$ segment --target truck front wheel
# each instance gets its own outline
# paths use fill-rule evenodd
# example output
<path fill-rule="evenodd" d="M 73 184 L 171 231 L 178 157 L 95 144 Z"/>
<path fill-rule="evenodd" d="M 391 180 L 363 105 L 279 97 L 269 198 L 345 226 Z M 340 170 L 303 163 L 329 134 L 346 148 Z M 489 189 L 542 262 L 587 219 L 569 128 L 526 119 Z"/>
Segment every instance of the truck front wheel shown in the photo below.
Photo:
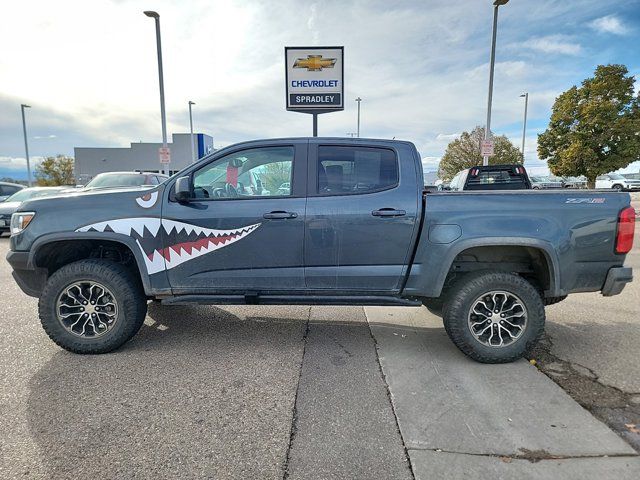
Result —
<path fill-rule="evenodd" d="M 443 317 L 445 329 L 450 338 L 462 352 L 476 361 L 484 363 L 505 363 L 514 361 L 528 354 L 543 334 L 545 320 L 544 303 L 539 293 L 533 285 L 518 275 L 500 272 L 478 272 L 469 275 L 462 279 L 451 293 L 444 308 Z"/>
<path fill-rule="evenodd" d="M 69 351 L 82 354 L 96 354 L 109 352 L 118 348 L 136 334 L 144 321 L 147 306 L 145 294 L 139 282 L 129 270 L 122 265 L 102 259 L 86 259 L 69 264 L 56 271 L 48 280 L 39 300 L 39 314 L 44 330 L 55 343 Z"/>

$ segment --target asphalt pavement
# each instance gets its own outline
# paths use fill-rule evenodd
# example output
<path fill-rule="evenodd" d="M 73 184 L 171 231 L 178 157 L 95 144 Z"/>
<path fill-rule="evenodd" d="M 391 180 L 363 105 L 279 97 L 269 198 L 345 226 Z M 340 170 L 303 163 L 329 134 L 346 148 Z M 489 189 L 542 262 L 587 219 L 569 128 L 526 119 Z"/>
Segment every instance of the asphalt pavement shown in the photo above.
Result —
<path fill-rule="evenodd" d="M 532 365 L 525 360 L 509 365 L 479 365 L 460 354 L 446 337 L 440 320 L 421 308 L 304 307 L 224 307 L 150 305 L 148 317 L 138 336 L 114 354 L 81 357 L 61 350 L 46 337 L 36 316 L 37 300 L 23 295 L 10 277 L 9 264 L 0 261 L 0 478 L 60 479 L 65 478 L 382 478 L 639 478 L 640 464 L 632 426 L 634 395 L 640 394 L 637 365 L 640 325 L 636 317 L 640 306 L 638 281 L 629 286 L 622 295 L 605 300 L 598 294 L 575 295 L 548 310 L 548 334 Z M 9 239 L 0 238 L 0 257 L 5 257 Z M 628 263 L 639 269 L 637 245 Z"/>

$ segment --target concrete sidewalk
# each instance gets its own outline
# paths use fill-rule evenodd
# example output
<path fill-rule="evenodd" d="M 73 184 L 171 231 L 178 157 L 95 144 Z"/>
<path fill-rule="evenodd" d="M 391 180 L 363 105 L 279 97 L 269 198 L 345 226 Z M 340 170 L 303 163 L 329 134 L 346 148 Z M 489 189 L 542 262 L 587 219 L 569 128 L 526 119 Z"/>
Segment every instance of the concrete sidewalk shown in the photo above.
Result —
<path fill-rule="evenodd" d="M 409 454 L 415 478 L 465 478 L 469 477 L 520 478 L 598 478 L 636 479 L 640 474 L 640 458 L 634 450 L 607 427 L 580 406 L 552 381 L 524 360 L 506 365 L 484 365 L 473 362 L 458 351 L 446 336 L 440 319 L 430 314 L 423 308 L 366 307 L 366 314 L 376 341 L 381 365 L 388 385 L 403 439 Z"/>

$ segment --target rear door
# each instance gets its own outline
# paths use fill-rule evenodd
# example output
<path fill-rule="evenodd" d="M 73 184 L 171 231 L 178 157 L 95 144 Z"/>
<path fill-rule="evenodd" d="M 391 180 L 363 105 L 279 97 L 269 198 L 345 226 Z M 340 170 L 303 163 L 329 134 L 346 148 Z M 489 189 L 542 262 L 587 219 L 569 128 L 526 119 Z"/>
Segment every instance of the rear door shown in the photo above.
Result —
<path fill-rule="evenodd" d="M 309 151 L 310 158 L 305 241 L 305 275 L 307 287 L 312 290 L 338 290 L 342 293 L 355 292 L 398 292 L 405 273 L 419 212 L 418 176 L 422 184 L 422 172 L 417 172 L 412 149 L 408 147 L 390 147 L 383 144 L 359 145 L 349 142 L 326 143 L 319 140 L 311 140 Z M 408 162 L 401 165 L 399 161 L 401 153 Z"/>
<path fill-rule="evenodd" d="M 303 241 L 305 210 L 307 140 L 295 140 L 288 142 L 273 142 L 241 147 L 217 156 L 191 172 L 194 198 L 188 203 L 168 202 L 163 210 L 164 248 L 168 279 L 175 293 L 199 292 L 216 293 L 233 291 L 239 293 L 250 291 L 258 293 L 275 290 L 304 290 Z M 280 184 L 290 182 L 293 188 L 288 192 L 279 191 Z"/>

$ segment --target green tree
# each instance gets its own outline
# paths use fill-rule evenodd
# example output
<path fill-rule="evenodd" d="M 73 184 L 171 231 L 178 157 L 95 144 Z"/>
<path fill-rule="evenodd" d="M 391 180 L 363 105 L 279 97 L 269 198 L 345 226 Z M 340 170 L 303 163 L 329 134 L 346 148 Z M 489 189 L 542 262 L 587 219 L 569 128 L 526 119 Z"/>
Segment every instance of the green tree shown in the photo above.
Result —
<path fill-rule="evenodd" d="M 48 157 L 41 162 L 36 168 L 35 173 L 35 177 L 39 186 L 49 186 L 72 185 L 75 183 L 74 176 L 74 158 L 61 155 L 54 157 Z"/>
<path fill-rule="evenodd" d="M 482 165 L 483 157 L 481 154 L 481 143 L 484 138 L 485 127 L 476 126 L 471 132 L 463 132 L 459 138 L 450 142 L 439 164 L 438 173 L 439 178 L 446 180 L 451 180 L 459 171 L 476 166 Z M 522 153 L 511 143 L 507 137 L 503 136 L 494 136 L 494 155 L 489 158 L 489 165 L 504 164 L 522 164 L 524 159 Z"/>
<path fill-rule="evenodd" d="M 270 195 L 277 195 L 278 190 L 281 185 L 286 182 L 290 182 L 291 174 L 291 162 L 273 162 L 263 165 L 260 177 L 261 180 L 265 189 L 270 191 Z"/>
<path fill-rule="evenodd" d="M 594 76 L 583 81 L 580 87 L 575 86 L 560 95 L 555 101 L 548 129 L 538 136 L 538 152 L 539 158 L 546 160 L 552 173 L 562 176 L 575 176 L 584 175 L 587 179 L 589 187 L 593 188 L 597 176 L 623 168 L 640 158 L 640 96 L 634 96 L 634 77 L 628 74 L 627 68 L 623 65 L 601 65 L 596 68 Z"/>

